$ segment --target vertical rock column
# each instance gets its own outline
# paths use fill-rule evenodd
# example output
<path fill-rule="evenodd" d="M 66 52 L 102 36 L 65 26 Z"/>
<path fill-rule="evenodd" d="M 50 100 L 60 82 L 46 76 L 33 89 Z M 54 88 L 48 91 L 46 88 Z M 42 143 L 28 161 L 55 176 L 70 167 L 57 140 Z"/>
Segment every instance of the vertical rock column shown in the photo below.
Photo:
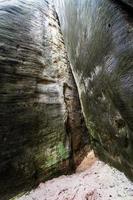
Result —
<path fill-rule="evenodd" d="M 55 4 L 59 17 L 69 57 L 77 85 L 82 106 L 87 126 L 90 134 L 93 147 L 100 158 L 107 162 L 109 162 L 116 167 L 125 172 L 126 175 L 133 179 L 133 4 L 132 0 L 67 0 L 69 1 L 61 0 L 57 0 Z"/>
<path fill-rule="evenodd" d="M 33 185 L 62 173 L 67 173 L 80 162 L 85 152 L 85 148 L 84 135 L 86 131 L 82 115 L 77 91 L 68 61 L 57 15 L 53 7 L 46 1 L 23 0 L 9 1 L 6 0 L 0 3 L 0 91 L 0 181 L 0 198 L 5 200 L 14 195 L 26 190 Z"/>

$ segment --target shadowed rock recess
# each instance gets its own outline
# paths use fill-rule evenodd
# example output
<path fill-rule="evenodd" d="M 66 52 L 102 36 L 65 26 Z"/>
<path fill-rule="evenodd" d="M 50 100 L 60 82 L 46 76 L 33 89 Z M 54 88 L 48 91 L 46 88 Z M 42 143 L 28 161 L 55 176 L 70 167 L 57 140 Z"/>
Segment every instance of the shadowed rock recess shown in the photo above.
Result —
<path fill-rule="evenodd" d="M 133 4 L 132 0 L 124 0 L 120 1 L 114 0 L 60 0 L 55 2 L 57 13 L 58 13 L 69 57 L 78 88 L 83 111 L 88 129 L 91 136 L 91 140 L 96 153 L 103 160 L 110 163 L 121 170 L 133 180 L 133 7 L 132 9 Z"/>
<path fill-rule="evenodd" d="M 85 125 L 82 113 L 77 90 L 67 57 L 57 15 L 54 8 L 45 0 L 9 0 L 0 1 L 0 200 L 6 200 L 24 191 L 28 190 L 35 185 L 41 182 L 61 174 L 71 173 L 84 157 L 87 151 L 88 136 L 87 129 Z"/>
<path fill-rule="evenodd" d="M 128 5 L 132 7 L 133 7 L 133 1 L 131 0 L 120 0 L 122 1 Z"/>

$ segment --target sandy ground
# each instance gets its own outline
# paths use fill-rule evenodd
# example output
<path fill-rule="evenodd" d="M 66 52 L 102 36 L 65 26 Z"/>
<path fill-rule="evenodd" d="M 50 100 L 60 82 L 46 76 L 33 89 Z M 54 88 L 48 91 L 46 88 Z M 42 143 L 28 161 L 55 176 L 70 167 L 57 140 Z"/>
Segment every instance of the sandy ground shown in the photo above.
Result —
<path fill-rule="evenodd" d="M 102 162 L 98 160 L 94 157 L 93 152 L 91 152 L 84 160 L 78 168 L 76 173 L 72 175 L 64 176 L 60 176 L 59 178 L 55 178 L 51 180 L 44 183 L 40 183 L 40 184 L 37 189 L 36 189 L 18 199 L 21 200 L 133 200 L 133 183 L 128 180 L 125 176 L 124 174 Z"/>

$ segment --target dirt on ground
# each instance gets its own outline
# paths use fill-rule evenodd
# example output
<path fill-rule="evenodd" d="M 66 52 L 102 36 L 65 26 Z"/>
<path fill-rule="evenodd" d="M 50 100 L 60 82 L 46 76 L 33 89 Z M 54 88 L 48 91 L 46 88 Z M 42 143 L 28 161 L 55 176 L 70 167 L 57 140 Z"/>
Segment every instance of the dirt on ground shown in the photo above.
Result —
<path fill-rule="evenodd" d="M 83 161 L 77 169 L 75 174 L 66 176 L 61 176 L 40 184 L 36 189 L 19 198 L 19 200 L 133 200 L 133 183 L 126 178 L 124 174 L 113 168 L 103 162 L 99 161 L 94 155 L 93 151 L 88 154 L 88 155 Z"/>

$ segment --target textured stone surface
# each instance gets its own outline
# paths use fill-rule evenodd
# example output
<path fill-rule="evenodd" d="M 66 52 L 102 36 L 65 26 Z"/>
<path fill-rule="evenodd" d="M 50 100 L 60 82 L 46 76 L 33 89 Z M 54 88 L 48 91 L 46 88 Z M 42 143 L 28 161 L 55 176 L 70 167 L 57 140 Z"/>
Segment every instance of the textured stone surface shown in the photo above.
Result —
<path fill-rule="evenodd" d="M 86 140 L 85 135 L 86 131 L 80 106 L 77 89 L 71 72 L 66 53 L 57 15 L 53 7 L 46 1 L 37 0 L 39 1 L 30 0 L 24 1 L 16 0 L 6 1 L 0 1 L 0 161 L 0 199 L 3 200 L 9 199 L 9 196 L 13 196 L 42 181 L 61 173 L 68 173 L 78 164 L 83 157 Z M 73 145 L 73 139 L 75 143 Z"/>
<path fill-rule="evenodd" d="M 115 166 L 124 171 L 131 178 L 133 178 L 133 14 L 129 8 L 125 4 L 119 3 L 122 1 L 102 0 L 67 0 L 69 1 L 62 0 L 58 0 L 55 4 L 60 20 L 65 39 L 70 61 L 72 65 L 78 88 L 87 125 L 92 138 L 92 143 L 98 155 L 103 159 L 110 162 Z"/>

